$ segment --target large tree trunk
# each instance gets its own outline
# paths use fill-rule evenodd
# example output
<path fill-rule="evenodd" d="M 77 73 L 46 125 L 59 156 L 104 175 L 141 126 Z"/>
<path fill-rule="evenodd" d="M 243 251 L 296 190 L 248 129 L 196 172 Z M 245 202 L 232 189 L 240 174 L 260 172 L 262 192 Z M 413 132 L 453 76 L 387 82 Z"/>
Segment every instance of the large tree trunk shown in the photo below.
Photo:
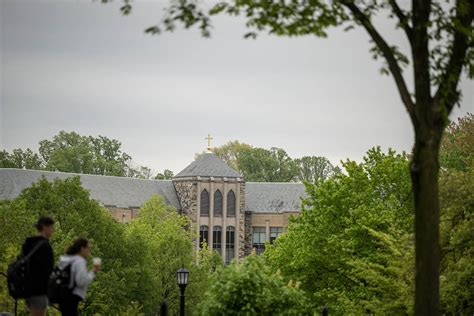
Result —
<path fill-rule="evenodd" d="M 439 164 L 438 160 L 440 144 L 443 128 L 435 125 L 443 125 L 438 120 L 438 124 L 433 123 L 433 118 L 431 118 L 432 124 L 420 124 L 415 130 L 416 138 L 411 167 L 411 173 L 415 204 L 415 234 L 416 252 L 415 256 L 416 266 L 416 276 L 415 315 L 425 315 L 434 316 L 439 315 L 439 276 L 440 258 L 439 235 L 439 213 L 438 180 Z"/>

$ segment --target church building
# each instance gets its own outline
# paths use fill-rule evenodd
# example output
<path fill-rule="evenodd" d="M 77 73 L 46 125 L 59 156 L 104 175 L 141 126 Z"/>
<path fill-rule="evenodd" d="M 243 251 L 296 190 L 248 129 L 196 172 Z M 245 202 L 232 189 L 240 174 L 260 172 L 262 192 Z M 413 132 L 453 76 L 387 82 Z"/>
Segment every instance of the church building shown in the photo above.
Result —
<path fill-rule="evenodd" d="M 208 152 L 204 153 L 170 180 L 150 180 L 120 177 L 18 169 L 0 169 L 0 199 L 12 199 L 18 196 L 21 191 L 37 181 L 43 176 L 50 181 L 56 178 L 63 179 L 72 176 L 79 176 L 83 187 L 90 192 L 91 196 L 109 210 L 112 216 L 120 222 L 127 223 L 137 216 L 140 206 L 154 194 L 161 196 L 167 204 L 172 205 L 181 213 L 190 217 L 200 241 L 196 243 L 196 250 L 205 239 L 210 248 L 220 253 L 225 262 L 229 262 L 234 258 L 241 258 L 255 249 L 257 253 L 263 252 L 266 241 L 271 242 L 280 235 L 288 224 L 289 217 L 299 213 L 301 206 L 301 198 L 305 196 L 305 186 L 301 183 L 246 182 L 243 176 L 230 167 L 207 148 Z"/>

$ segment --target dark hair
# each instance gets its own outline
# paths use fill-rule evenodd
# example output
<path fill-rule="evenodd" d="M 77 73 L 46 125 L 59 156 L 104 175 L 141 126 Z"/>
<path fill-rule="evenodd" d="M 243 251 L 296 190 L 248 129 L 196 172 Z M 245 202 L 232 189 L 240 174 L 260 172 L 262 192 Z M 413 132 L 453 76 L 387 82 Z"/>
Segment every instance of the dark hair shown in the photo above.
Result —
<path fill-rule="evenodd" d="M 69 247 L 66 252 L 67 255 L 73 255 L 78 254 L 81 250 L 81 248 L 87 247 L 89 243 L 87 239 L 83 238 L 78 238 L 74 240 L 74 242 Z"/>
<path fill-rule="evenodd" d="M 41 216 L 38 220 L 35 226 L 38 231 L 42 231 L 45 226 L 50 226 L 54 225 L 55 222 L 54 221 L 51 217 L 43 216 Z"/>

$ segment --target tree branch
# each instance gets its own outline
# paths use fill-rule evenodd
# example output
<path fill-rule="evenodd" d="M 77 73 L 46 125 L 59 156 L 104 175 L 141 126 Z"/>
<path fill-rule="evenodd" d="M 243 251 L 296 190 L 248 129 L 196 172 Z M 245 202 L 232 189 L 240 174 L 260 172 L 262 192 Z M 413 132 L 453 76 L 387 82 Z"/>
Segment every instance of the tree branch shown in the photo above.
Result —
<path fill-rule="evenodd" d="M 455 30 L 450 59 L 446 67 L 437 91 L 435 95 L 435 102 L 445 108 L 447 114 L 449 115 L 454 106 L 459 99 L 459 95 L 456 88 L 460 79 L 461 72 L 465 62 L 466 55 L 469 45 L 473 45 L 473 43 L 469 43 L 469 36 L 464 32 L 460 31 L 458 26 Z M 457 11 L 455 19 L 460 22 L 461 28 L 472 31 L 471 26 L 474 19 L 474 4 L 471 2 L 460 0 L 456 0 L 456 7 Z M 467 6 L 467 10 L 460 9 L 461 4 Z"/>
<path fill-rule="evenodd" d="M 394 14 L 398 17 L 400 24 L 400 25 L 405 32 L 408 38 L 410 43 L 412 42 L 412 29 L 409 24 L 409 19 L 407 15 L 403 12 L 396 1 L 397 0 L 389 0 L 389 4 L 390 4 L 393 10 Z"/>
<path fill-rule="evenodd" d="M 350 10 L 357 21 L 362 24 L 384 56 L 397 86 L 400 96 L 413 123 L 416 121 L 415 112 L 415 106 L 409 92 L 403 77 L 401 69 L 390 47 L 373 26 L 369 18 L 351 1 L 344 1 L 343 4 Z"/>

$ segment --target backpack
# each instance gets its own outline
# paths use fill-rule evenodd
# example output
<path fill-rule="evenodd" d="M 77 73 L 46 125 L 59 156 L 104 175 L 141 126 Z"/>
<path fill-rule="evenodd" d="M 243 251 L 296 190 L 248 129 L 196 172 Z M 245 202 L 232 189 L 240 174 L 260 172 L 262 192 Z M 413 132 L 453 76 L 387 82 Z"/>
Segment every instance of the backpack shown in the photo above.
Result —
<path fill-rule="evenodd" d="M 26 255 L 22 254 L 23 255 L 18 256 L 17 260 L 13 262 L 8 266 L 7 273 L 7 281 L 9 293 L 12 298 L 17 299 L 21 298 L 25 298 L 27 294 L 25 288 L 26 283 L 29 271 L 29 261 L 33 255 L 43 244 L 46 244 L 46 241 L 42 240 L 36 244 L 34 248 Z"/>
<path fill-rule="evenodd" d="M 69 287 L 70 282 L 71 278 L 71 271 L 72 263 L 70 263 L 62 269 L 57 266 L 53 271 L 49 279 L 48 283 L 48 287 L 47 294 L 49 302 L 53 304 L 62 302 L 71 295 L 74 288 L 74 282 L 72 287 Z"/>

